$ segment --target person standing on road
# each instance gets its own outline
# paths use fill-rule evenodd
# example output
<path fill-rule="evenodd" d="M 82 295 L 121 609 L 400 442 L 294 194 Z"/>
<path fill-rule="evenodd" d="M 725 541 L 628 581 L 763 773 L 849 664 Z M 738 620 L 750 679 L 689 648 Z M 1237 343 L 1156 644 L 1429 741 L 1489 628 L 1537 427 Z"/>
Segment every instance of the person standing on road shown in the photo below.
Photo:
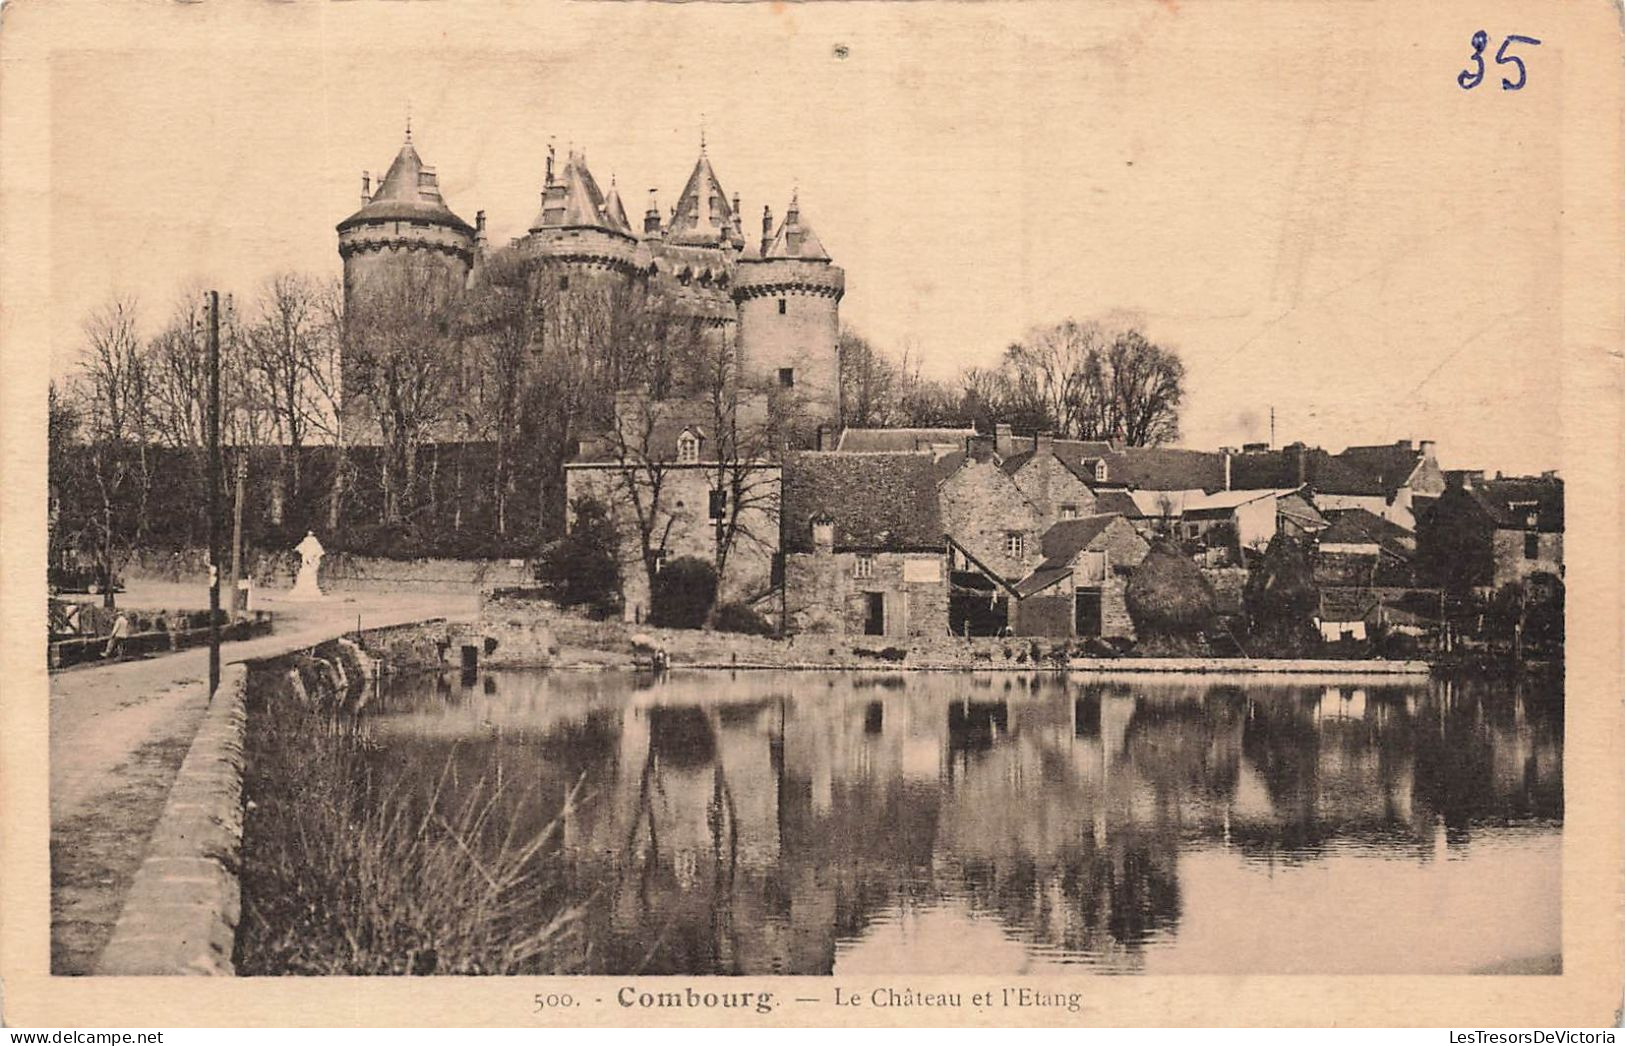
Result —
<path fill-rule="evenodd" d="M 130 624 L 126 613 L 120 612 L 115 621 L 105 649 L 103 655 L 104 659 L 117 657 L 121 653 L 125 641 L 130 634 Z"/>

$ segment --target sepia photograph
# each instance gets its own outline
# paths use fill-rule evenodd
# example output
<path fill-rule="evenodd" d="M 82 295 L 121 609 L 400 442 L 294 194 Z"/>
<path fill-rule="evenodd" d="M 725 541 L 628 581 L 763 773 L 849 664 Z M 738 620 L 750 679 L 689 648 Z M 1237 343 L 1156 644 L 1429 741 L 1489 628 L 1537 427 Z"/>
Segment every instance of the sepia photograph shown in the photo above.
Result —
<path fill-rule="evenodd" d="M 1084 999 L 1181 974 L 1269 979 L 1433 974 L 1559 1013 L 1567 984 L 1618 983 L 1619 603 L 1618 84 L 1578 104 L 1587 63 L 1619 56 L 1612 10 L 1126 2 L 1059 4 L 284 5 L 253 10 L 8 4 L 10 134 L 33 134 L 5 201 L 11 301 L 4 363 L 34 404 L 6 430 L 8 677 L 39 683 L 25 716 L 33 791 L 7 791 L 12 816 L 29 816 L 34 916 L 5 933 L 60 991 L 109 978 L 230 978 L 265 984 L 424 977 L 414 993 L 512 977 L 562 978 L 508 1020 L 661 1022 L 686 1005 L 716 1020 L 921 1020 L 1076 1022 Z"/>

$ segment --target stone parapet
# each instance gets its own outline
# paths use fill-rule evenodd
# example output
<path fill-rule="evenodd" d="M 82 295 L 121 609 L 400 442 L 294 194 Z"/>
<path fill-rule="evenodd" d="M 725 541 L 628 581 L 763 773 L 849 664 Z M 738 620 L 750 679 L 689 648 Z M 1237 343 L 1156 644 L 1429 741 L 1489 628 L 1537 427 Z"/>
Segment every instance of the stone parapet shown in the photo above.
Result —
<path fill-rule="evenodd" d="M 232 955 L 241 906 L 239 867 L 243 825 L 242 792 L 247 665 L 226 665 L 207 713 L 179 771 L 158 824 L 97 969 L 99 975 L 233 975 Z"/>

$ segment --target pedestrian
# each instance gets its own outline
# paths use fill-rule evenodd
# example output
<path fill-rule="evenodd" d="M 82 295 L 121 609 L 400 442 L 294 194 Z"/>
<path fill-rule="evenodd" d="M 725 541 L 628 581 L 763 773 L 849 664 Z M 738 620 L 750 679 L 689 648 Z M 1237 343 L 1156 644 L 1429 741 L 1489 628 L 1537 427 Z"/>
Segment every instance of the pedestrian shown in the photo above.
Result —
<path fill-rule="evenodd" d="M 126 614 L 121 611 L 116 618 L 105 649 L 103 655 L 103 659 L 114 658 L 121 654 L 125 640 L 130 636 L 130 623 Z"/>

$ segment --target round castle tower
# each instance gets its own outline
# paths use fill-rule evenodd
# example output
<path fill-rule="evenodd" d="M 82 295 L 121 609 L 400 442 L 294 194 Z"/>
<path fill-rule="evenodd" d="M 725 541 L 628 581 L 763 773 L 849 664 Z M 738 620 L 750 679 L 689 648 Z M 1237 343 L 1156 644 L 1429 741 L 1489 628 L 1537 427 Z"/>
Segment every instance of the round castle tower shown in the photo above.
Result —
<path fill-rule="evenodd" d="M 441 195 L 435 169 L 424 164 L 413 146 L 409 127 L 404 144 L 374 192 L 369 174 L 363 172 L 362 207 L 338 224 L 339 252 L 343 260 L 345 301 L 351 302 L 355 294 L 398 271 L 403 264 L 421 260 L 443 268 L 451 286 L 462 287 L 474 262 L 477 241 L 483 233 L 483 213 L 478 231 L 450 210 Z"/>
<path fill-rule="evenodd" d="M 844 270 L 834 264 L 814 231 L 801 217 L 798 199 L 794 195 L 783 221 L 774 232 L 770 209 L 764 208 L 760 253 L 740 259 L 733 294 L 738 310 L 738 338 L 741 373 L 747 386 L 768 389 L 782 401 L 789 398 L 803 428 L 838 427 L 842 411 L 838 357 L 839 303 L 844 293 Z"/>

